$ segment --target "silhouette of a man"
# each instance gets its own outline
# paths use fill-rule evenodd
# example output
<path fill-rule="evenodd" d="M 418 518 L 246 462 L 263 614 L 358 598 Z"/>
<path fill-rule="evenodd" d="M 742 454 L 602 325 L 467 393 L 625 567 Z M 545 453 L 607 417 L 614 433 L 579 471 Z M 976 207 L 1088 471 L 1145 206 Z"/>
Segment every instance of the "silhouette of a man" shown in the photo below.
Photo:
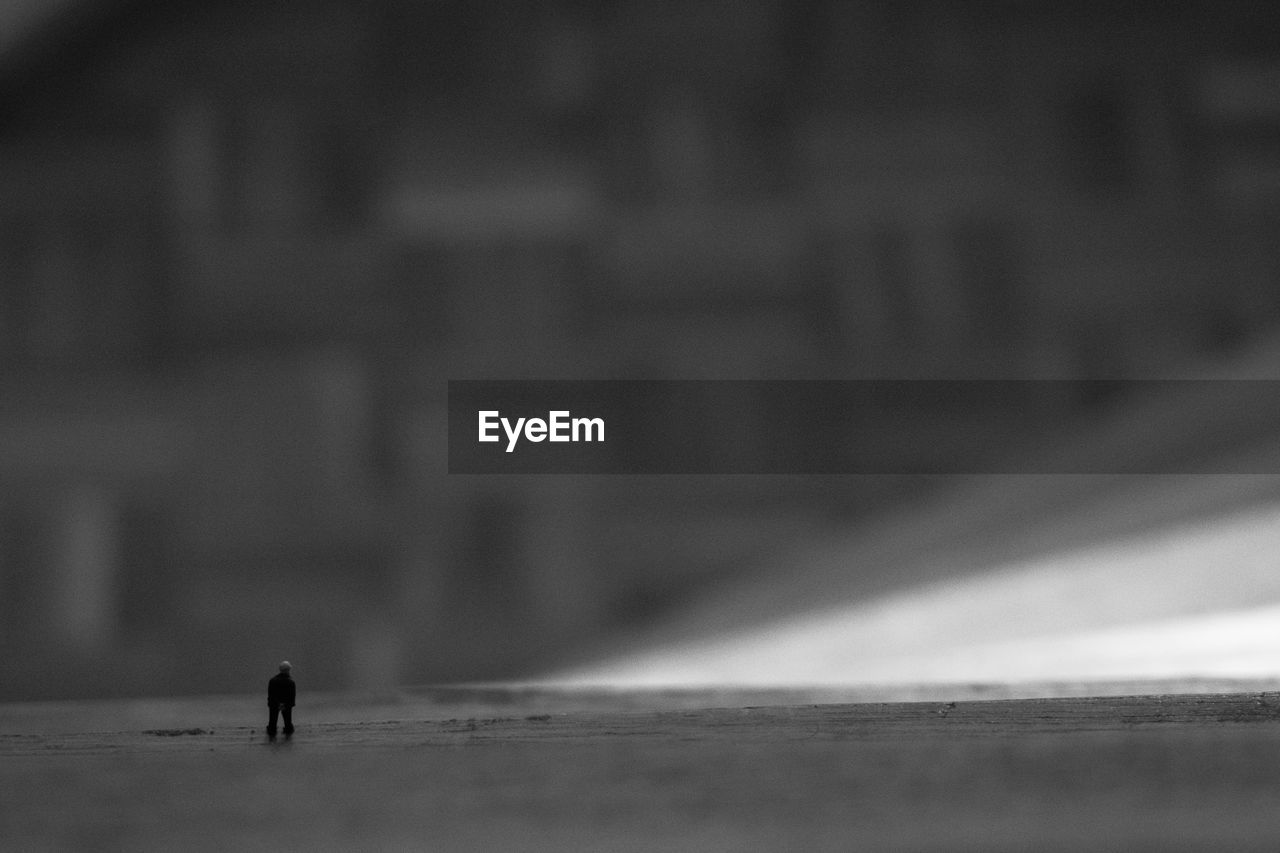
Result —
<path fill-rule="evenodd" d="M 286 738 L 290 737 L 294 730 L 291 719 L 291 715 L 296 696 L 296 686 L 291 676 L 291 665 L 287 660 L 279 664 L 279 672 L 269 680 L 267 700 L 270 714 L 267 729 L 268 738 L 272 740 L 276 738 L 278 716 L 283 715 L 283 732 Z"/>

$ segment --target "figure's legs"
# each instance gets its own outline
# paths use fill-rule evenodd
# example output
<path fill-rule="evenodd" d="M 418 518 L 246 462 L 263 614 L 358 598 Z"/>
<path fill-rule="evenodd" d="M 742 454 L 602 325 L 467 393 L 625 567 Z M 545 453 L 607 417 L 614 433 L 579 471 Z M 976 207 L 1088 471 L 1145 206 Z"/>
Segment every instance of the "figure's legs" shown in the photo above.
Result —
<path fill-rule="evenodd" d="M 277 720 L 281 709 L 278 704 L 271 704 L 269 707 L 269 722 L 266 730 L 269 738 L 274 739 L 277 731 Z M 286 727 L 288 727 L 288 712 L 286 709 Z"/>
<path fill-rule="evenodd" d="M 292 706 L 286 706 L 281 707 L 281 711 L 283 716 L 283 732 L 286 737 L 288 737 L 293 733 L 294 729 L 291 719 Z"/>

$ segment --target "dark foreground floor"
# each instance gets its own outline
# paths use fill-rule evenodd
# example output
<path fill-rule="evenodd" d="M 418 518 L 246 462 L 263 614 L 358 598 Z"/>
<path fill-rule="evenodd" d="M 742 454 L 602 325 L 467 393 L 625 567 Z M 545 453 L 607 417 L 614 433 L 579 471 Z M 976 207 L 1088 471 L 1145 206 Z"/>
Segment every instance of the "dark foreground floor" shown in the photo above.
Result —
<path fill-rule="evenodd" d="M 293 742 L 265 744 L 252 699 L 186 700 L 147 710 L 147 704 L 0 706 L 0 849 L 225 850 L 1175 850 L 1280 850 L 1280 696 L 1257 693 L 1025 700 L 743 706 L 698 710 L 689 699 L 646 712 L 625 696 L 585 703 L 580 711 L 524 696 L 501 703 L 427 700 L 331 702 L 300 708 Z M 129 728 L 148 715 L 169 725 Z"/>

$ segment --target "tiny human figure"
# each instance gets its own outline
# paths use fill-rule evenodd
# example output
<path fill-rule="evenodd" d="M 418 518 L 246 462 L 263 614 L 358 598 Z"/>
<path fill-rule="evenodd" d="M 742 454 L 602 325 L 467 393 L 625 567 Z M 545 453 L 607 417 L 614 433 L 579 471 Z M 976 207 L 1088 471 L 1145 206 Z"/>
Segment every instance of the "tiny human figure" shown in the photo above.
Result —
<path fill-rule="evenodd" d="M 267 700 L 270 714 L 267 729 L 268 738 L 273 741 L 276 737 L 278 716 L 283 715 L 283 732 L 286 738 L 290 738 L 294 730 L 292 723 L 291 716 L 296 696 L 296 686 L 291 676 L 291 665 L 287 660 L 279 664 L 279 672 L 269 680 Z"/>

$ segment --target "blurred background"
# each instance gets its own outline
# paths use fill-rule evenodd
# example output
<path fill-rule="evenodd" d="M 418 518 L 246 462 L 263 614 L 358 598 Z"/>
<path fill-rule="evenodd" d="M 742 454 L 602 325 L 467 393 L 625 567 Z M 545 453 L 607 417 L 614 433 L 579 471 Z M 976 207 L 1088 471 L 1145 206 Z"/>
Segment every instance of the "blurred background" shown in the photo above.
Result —
<path fill-rule="evenodd" d="M 0 699 L 256 691 L 286 656 L 305 688 L 383 689 L 395 684 L 522 677 L 626 643 L 701 601 L 687 632 L 716 625 L 707 601 L 747 625 L 768 611 L 982 572 L 996 558 L 974 546 L 960 559 L 904 558 L 894 543 L 982 538 L 1042 507 L 1037 537 L 995 537 L 1019 552 L 1100 541 L 1151 504 L 1130 482 L 1043 478 L 964 487 L 920 477 L 467 477 L 445 474 L 447 379 L 1143 378 L 1186 375 L 1280 376 L 1269 350 L 1280 311 L 1280 7 L 1264 2 L 962 2 L 958 0 L 602 0 L 206 2 L 123 0 L 2 0 L 0 17 Z M 1180 479 L 1164 516 L 1184 525 L 1208 506 L 1275 499 L 1280 486 Z M 1043 421 L 1095 429 L 1098 401 L 1068 393 L 1045 404 Z M 1134 414 L 1126 448 L 1151 445 L 1140 425 L 1171 427 L 1204 400 Z M 1272 569 L 1265 564 L 1232 600 L 1256 599 Z M 857 532 L 887 513 L 898 520 L 870 540 Z M 725 402 L 749 424 L 751 401 Z M 1137 580 L 1118 598 L 1143 601 Z"/>

